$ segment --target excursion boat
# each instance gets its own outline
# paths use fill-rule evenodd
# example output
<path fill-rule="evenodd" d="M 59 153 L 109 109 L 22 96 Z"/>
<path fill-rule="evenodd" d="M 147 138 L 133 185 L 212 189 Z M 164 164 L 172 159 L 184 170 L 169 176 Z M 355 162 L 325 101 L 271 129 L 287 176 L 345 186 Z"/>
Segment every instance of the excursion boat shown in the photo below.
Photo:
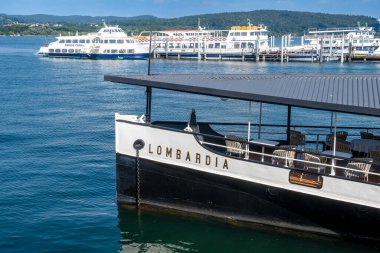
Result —
<path fill-rule="evenodd" d="M 379 172 L 380 156 L 380 128 L 377 120 L 380 115 L 380 75 L 298 75 L 288 74 L 266 75 L 201 75 L 161 74 L 157 75 L 105 76 L 105 81 L 144 87 L 141 91 L 146 93 L 145 112 L 143 116 L 115 114 L 117 197 L 117 202 L 122 205 L 146 205 L 179 210 L 300 231 L 344 237 L 376 240 L 380 240 L 380 176 Z M 199 103 L 194 99 L 220 99 L 246 102 L 249 110 L 252 102 L 275 107 L 269 116 L 274 116 L 279 106 L 288 112 L 282 124 L 262 124 L 262 109 L 258 122 L 233 122 L 198 121 L 195 109 L 189 112 L 189 119 L 161 121 L 152 120 L 152 97 L 155 93 L 159 95 L 166 90 L 175 93 L 191 93 L 186 96 L 196 107 Z M 331 114 L 331 125 L 294 125 L 292 114 L 296 109 L 307 110 L 302 114 L 322 113 Z M 364 127 L 345 127 L 338 124 L 338 115 L 342 113 L 362 122 Z M 221 113 L 227 118 L 239 112 L 239 108 L 229 108 Z M 363 120 L 364 114 L 373 121 Z M 168 110 L 167 115 L 174 115 Z M 164 114 L 161 107 L 160 116 Z"/>
<path fill-rule="evenodd" d="M 340 57 L 342 53 L 346 55 L 350 53 L 355 54 L 372 54 L 380 45 L 380 38 L 375 37 L 376 32 L 373 27 L 361 26 L 356 27 L 330 28 L 321 30 L 315 29 L 309 29 L 309 36 L 305 36 L 305 43 L 309 46 L 313 46 L 320 51 L 322 48 L 322 53 L 332 56 Z"/>
<path fill-rule="evenodd" d="M 47 57 L 69 58 L 88 59 L 147 59 L 149 56 L 149 45 L 139 43 L 134 39 L 126 34 L 122 29 L 116 26 L 108 26 L 104 23 L 104 27 L 100 29 L 97 33 L 91 33 L 86 35 L 62 36 L 57 37 L 57 40 L 41 47 L 37 53 Z"/>
<path fill-rule="evenodd" d="M 228 30 L 206 30 L 199 26 L 198 29 L 182 30 L 168 30 L 152 32 L 152 42 L 154 46 L 154 53 L 159 56 L 168 58 L 172 57 L 191 58 L 218 59 L 223 58 L 235 58 L 240 59 L 243 54 L 246 59 L 254 58 L 253 54 L 257 52 L 269 51 L 268 36 L 268 31 L 266 26 L 262 25 L 251 25 L 249 22 L 247 26 L 233 26 Z M 150 40 L 150 32 L 143 32 L 134 38 L 139 41 L 147 44 Z"/>

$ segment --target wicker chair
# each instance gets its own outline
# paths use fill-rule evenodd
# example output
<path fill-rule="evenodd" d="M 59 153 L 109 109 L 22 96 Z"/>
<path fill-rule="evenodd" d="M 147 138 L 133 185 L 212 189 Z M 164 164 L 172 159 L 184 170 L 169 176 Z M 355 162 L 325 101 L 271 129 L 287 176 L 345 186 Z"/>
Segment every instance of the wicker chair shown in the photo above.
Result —
<path fill-rule="evenodd" d="M 298 146 L 300 145 L 305 147 L 306 143 L 306 136 L 300 132 L 298 131 L 290 130 L 289 133 L 289 145 L 293 145 Z"/>
<path fill-rule="evenodd" d="M 341 140 L 338 140 L 337 138 L 336 143 L 336 151 L 341 152 L 347 153 L 351 153 L 351 149 L 350 142 L 345 141 Z"/>
<path fill-rule="evenodd" d="M 325 157 L 320 157 L 313 154 L 305 153 L 304 156 L 304 160 L 306 161 L 304 164 L 304 169 L 310 171 L 312 171 L 320 173 L 325 173 L 325 166 L 318 164 L 314 164 L 317 163 L 325 163 L 326 161 L 327 160 L 323 158 Z M 311 162 L 313 163 L 308 163 Z"/>
<path fill-rule="evenodd" d="M 373 159 L 373 163 L 377 165 L 380 165 L 380 151 L 370 151 L 369 157 L 372 159 Z"/>
<path fill-rule="evenodd" d="M 246 147 L 247 147 L 244 139 L 240 137 L 236 136 L 226 136 L 226 141 L 225 139 L 227 151 L 227 155 L 231 155 L 241 157 L 245 154 Z"/>
<path fill-rule="evenodd" d="M 360 133 L 361 139 L 372 139 L 374 138 L 374 134 L 367 132 L 361 131 Z"/>
<path fill-rule="evenodd" d="M 284 165 L 286 167 L 294 167 L 294 163 L 293 159 L 295 158 L 296 150 L 296 146 L 294 145 L 283 145 L 279 147 L 281 149 L 274 150 L 273 153 L 274 157 L 272 157 L 272 164 L 280 165 Z"/>
<path fill-rule="evenodd" d="M 346 141 L 348 134 L 348 132 L 344 131 L 337 131 L 336 134 L 336 140 L 339 141 Z M 326 136 L 326 146 L 330 148 L 331 149 L 333 148 L 334 138 L 334 134 L 332 133 Z"/>
<path fill-rule="evenodd" d="M 357 162 L 349 162 L 346 167 L 349 169 L 354 169 L 352 170 L 346 170 L 345 172 L 345 176 L 349 178 L 356 178 L 356 179 L 368 181 L 368 174 L 370 170 L 372 164 L 371 164 L 373 160 L 370 158 L 362 158 L 359 160 L 358 158 Z"/>

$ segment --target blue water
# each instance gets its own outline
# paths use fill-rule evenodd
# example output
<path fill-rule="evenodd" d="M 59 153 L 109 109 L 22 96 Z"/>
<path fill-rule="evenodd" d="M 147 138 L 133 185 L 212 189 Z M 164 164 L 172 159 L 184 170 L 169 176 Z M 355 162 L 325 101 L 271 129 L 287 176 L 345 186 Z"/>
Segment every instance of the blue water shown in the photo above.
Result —
<path fill-rule="evenodd" d="M 118 211 L 115 194 L 114 112 L 144 114 L 144 89 L 102 81 L 105 74 L 143 74 L 147 72 L 147 61 L 97 61 L 42 58 L 33 54 L 46 39 L 38 37 L 0 37 L 0 159 L 1 163 L 0 188 L 0 252 L 224 252 L 359 252 L 372 252 L 378 250 L 376 246 L 339 240 L 286 233 L 281 231 L 244 226 L 207 218 L 164 213 L 153 210 L 143 210 L 139 212 L 123 208 Z M 345 64 L 335 63 L 314 64 L 304 63 L 263 63 L 176 61 L 154 60 L 152 64 L 152 73 L 347 73 L 380 73 L 380 64 L 366 63 Z M 176 111 L 170 116 L 184 121 L 193 106 L 186 95 L 176 96 L 169 92 L 155 91 L 157 96 L 153 102 L 155 119 L 165 119 L 169 113 L 167 107 Z M 209 100 L 202 98 L 202 102 L 197 105 L 200 118 L 206 119 L 215 116 L 217 120 L 223 119 L 223 115 L 213 115 L 211 108 L 223 106 L 220 100 Z M 247 109 L 246 104 L 236 114 L 243 118 Z M 342 115 L 342 121 L 350 122 L 350 116 Z M 300 110 L 294 114 L 304 116 L 308 113 Z M 263 108 L 269 112 L 278 111 L 270 107 Z M 376 120 L 370 119 L 373 125 L 378 125 Z"/>

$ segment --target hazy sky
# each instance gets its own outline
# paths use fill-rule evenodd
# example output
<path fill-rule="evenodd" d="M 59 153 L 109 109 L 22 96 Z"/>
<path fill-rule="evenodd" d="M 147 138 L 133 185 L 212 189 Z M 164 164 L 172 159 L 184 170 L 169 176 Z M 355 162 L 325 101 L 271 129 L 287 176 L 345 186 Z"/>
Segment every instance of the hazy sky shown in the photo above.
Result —
<path fill-rule="evenodd" d="M 178 17 L 199 14 L 225 12 L 248 11 L 263 9 L 271 9 L 301 11 L 320 12 L 336 14 L 341 14 L 364 15 L 380 18 L 380 0 L 8 0 L 0 0 L 1 5 L 0 9 L 0 13 L 11 14 L 42 14 L 65 15 L 76 15 L 103 16 L 107 15 L 127 17 L 142 15 L 153 15 L 159 17 Z"/>

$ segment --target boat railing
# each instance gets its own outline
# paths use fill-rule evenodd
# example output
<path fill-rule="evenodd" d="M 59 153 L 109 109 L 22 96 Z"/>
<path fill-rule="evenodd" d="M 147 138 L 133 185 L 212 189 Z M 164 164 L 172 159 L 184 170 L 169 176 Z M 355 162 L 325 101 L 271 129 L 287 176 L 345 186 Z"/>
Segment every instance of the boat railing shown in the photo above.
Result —
<path fill-rule="evenodd" d="M 303 159 L 303 155 L 310 152 L 300 150 L 288 149 L 288 151 L 293 151 L 298 155 L 293 157 L 289 156 L 280 156 L 275 154 L 275 152 L 269 153 L 265 151 L 264 147 L 268 147 L 252 141 L 240 140 L 239 141 L 247 144 L 246 148 L 231 147 L 238 153 L 242 153 L 245 155 L 240 159 L 249 160 L 265 164 L 274 165 L 273 163 L 276 159 L 280 159 L 284 160 L 283 167 L 299 170 L 303 172 L 321 175 L 326 175 L 343 178 L 348 180 L 352 180 L 370 183 L 379 184 L 380 182 L 380 173 L 372 171 L 365 171 L 347 167 L 350 162 L 359 163 L 369 163 L 368 161 L 352 158 L 345 158 L 337 156 L 328 155 L 324 155 L 320 153 L 314 155 L 325 158 L 327 162 L 320 162 L 310 161 Z M 221 149 L 232 149 L 226 145 L 214 143 L 215 142 L 204 141 L 200 140 L 199 142 L 204 145 Z M 311 172 L 307 169 L 308 165 L 313 165 L 324 169 L 320 172 Z M 350 171 L 359 175 L 363 175 L 363 180 L 352 179 L 348 177 Z M 262 148 L 262 151 L 251 150 L 248 146 L 258 146 Z M 271 147 L 271 150 L 281 150 L 285 147 Z M 342 161 L 346 166 L 337 165 L 337 161 Z M 235 140 L 228 137 L 224 137 L 225 140 Z M 327 171 L 328 168 L 331 171 Z M 278 166 L 280 165 L 274 164 Z"/>

